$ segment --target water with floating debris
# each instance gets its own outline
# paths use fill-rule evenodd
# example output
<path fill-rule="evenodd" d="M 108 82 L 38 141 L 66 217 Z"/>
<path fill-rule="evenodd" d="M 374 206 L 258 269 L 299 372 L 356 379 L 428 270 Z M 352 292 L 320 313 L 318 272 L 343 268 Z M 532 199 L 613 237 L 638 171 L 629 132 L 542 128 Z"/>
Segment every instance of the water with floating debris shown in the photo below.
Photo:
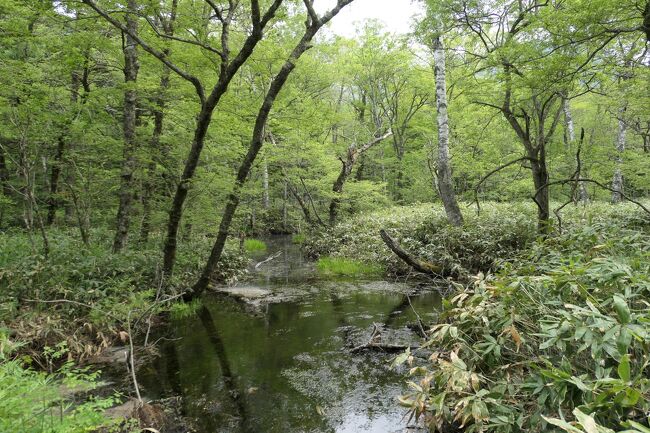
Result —
<path fill-rule="evenodd" d="M 182 396 L 183 413 L 196 426 L 198 433 L 235 433 L 362 432 L 375 433 L 402 432 L 405 427 L 404 411 L 396 403 L 396 396 L 404 391 L 404 373 L 390 368 L 390 360 L 396 354 L 375 350 L 351 352 L 350 348 L 367 342 L 376 324 L 382 327 L 382 339 L 389 345 L 417 345 L 420 339 L 413 330 L 417 321 L 416 311 L 424 322 L 431 320 L 440 302 L 440 296 L 436 290 L 421 291 L 408 284 L 379 281 L 335 281 L 319 279 L 313 265 L 304 259 L 298 247 L 284 237 L 268 240 L 268 251 L 255 257 L 257 263 L 272 255 L 276 258 L 255 268 L 251 265 L 251 279 L 233 288 L 224 288 L 228 295 L 205 298 L 203 308 L 194 316 L 173 321 L 164 332 L 165 339 L 160 344 L 161 356 L 141 370 L 139 379 L 148 397 Z"/>

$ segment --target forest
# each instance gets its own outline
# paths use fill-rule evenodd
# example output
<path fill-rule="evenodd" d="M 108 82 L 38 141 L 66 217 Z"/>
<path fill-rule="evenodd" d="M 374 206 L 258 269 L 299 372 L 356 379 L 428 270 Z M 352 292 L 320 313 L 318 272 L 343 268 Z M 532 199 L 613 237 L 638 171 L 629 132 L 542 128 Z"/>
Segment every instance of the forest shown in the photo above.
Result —
<path fill-rule="evenodd" d="M 452 432 L 650 433 L 650 0 L 0 0 L 0 433 L 151 432 L 155 433 Z M 390 20 L 372 18 L 374 9 L 387 11 Z M 393 23 L 405 9 L 413 16 L 407 22 Z"/>

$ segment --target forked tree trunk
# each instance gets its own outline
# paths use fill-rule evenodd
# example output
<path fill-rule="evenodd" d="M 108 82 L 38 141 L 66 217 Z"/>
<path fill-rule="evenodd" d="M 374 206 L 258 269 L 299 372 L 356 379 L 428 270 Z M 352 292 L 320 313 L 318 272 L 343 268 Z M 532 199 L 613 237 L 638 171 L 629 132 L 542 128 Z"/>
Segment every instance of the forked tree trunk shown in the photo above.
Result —
<path fill-rule="evenodd" d="M 306 29 L 301 39 L 294 48 L 291 54 L 271 83 L 257 115 L 250 145 L 247 153 L 239 168 L 233 189 L 228 197 L 216 239 L 207 262 L 200 277 L 193 287 L 191 292 L 185 294 L 184 299 L 188 300 L 200 295 L 207 288 L 221 258 L 228 236 L 231 224 L 240 201 L 241 190 L 248 176 L 257 156 L 263 145 L 264 141 L 265 130 L 271 110 L 278 95 L 296 66 L 297 62 L 304 52 L 310 48 L 311 41 L 321 27 L 331 20 L 342 8 L 354 0 L 338 0 L 337 5 L 321 18 L 316 17 L 311 0 L 304 0 L 309 8 L 309 19 L 306 24 Z"/>
<path fill-rule="evenodd" d="M 136 165 L 136 127 L 137 93 L 135 87 L 137 79 L 139 66 L 137 44 L 131 34 L 137 34 L 138 26 L 136 13 L 137 9 L 137 0 L 129 0 L 127 4 L 126 25 L 130 33 L 124 34 L 124 72 L 125 82 L 123 124 L 124 145 L 118 208 L 116 220 L 116 231 L 113 244 L 113 253 L 120 252 L 125 246 L 127 241 L 130 223 L 131 210 L 133 198 L 133 188 Z"/>
<path fill-rule="evenodd" d="M 611 201 L 616 204 L 622 202 L 623 184 L 623 175 L 622 171 L 623 153 L 625 151 L 627 126 L 623 118 L 625 108 L 621 108 L 619 115 L 620 115 L 618 122 L 618 130 L 616 144 L 616 148 L 617 154 L 615 164 L 615 171 L 613 176 L 612 187 L 613 191 Z"/>
<path fill-rule="evenodd" d="M 392 131 L 389 131 L 384 134 L 375 138 L 369 142 L 360 147 L 353 144 L 347 149 L 346 159 L 340 158 L 342 165 L 339 175 L 333 184 L 332 191 L 334 195 L 330 203 L 329 210 L 329 222 L 332 226 L 336 224 L 342 195 L 345 183 L 351 174 L 355 164 L 361 155 L 374 146 L 392 135 Z"/>
<path fill-rule="evenodd" d="M 434 69 L 436 86 L 437 116 L 438 132 L 438 170 L 437 175 L 439 192 L 444 206 L 447 217 L 450 223 L 455 226 L 461 226 L 463 223 L 463 217 L 456 198 L 453 186 L 449 150 L 449 123 L 447 107 L 445 55 L 441 38 L 437 37 L 434 41 L 434 59 L 435 65 Z"/>

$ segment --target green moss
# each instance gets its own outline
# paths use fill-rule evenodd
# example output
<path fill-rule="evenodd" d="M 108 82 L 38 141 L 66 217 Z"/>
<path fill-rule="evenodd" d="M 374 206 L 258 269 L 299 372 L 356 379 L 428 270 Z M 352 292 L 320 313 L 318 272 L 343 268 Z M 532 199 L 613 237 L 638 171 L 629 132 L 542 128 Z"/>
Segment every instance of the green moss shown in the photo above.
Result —
<path fill-rule="evenodd" d="M 304 243 L 305 242 L 307 238 L 305 234 L 303 233 L 297 233 L 292 236 L 292 243 L 300 245 Z"/>
<path fill-rule="evenodd" d="M 267 246 L 263 241 L 256 239 L 246 239 L 244 242 L 244 247 L 246 251 L 250 253 L 257 252 L 261 252 L 266 251 L 267 247 Z"/>
<path fill-rule="evenodd" d="M 368 265 L 360 261 L 348 259 L 340 257 L 321 257 L 317 264 L 317 269 L 321 274 L 331 276 L 355 277 L 368 276 L 374 276 L 381 275 L 384 271 L 382 267 L 376 264 Z"/>

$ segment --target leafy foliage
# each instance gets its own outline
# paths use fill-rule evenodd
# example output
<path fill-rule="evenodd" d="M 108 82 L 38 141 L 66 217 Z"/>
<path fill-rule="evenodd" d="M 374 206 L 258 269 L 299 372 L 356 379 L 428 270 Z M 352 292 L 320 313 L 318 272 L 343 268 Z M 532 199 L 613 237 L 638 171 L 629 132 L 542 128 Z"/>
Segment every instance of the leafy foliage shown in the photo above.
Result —
<path fill-rule="evenodd" d="M 647 299 L 650 282 L 650 225 L 643 216 L 629 209 L 615 218 L 601 219 L 602 207 L 595 207 L 591 223 L 575 225 L 570 232 L 535 244 L 515 259 L 503 264 L 496 275 L 479 275 L 471 285 L 458 288 L 458 294 L 444 302 L 438 321 L 431 329 L 428 344 L 434 351 L 426 364 L 414 366 L 409 373 L 420 381 L 410 383 L 410 393 L 400 401 L 435 431 L 444 431 L 445 426 L 461 426 L 468 432 L 491 431 L 495 432 L 550 431 L 556 426 L 568 431 L 602 432 L 626 427 L 641 432 L 649 409 L 650 385 L 647 375 L 649 362 L 650 321 Z M 562 420 L 573 412 L 576 422 Z M 405 362 L 414 359 L 402 356 L 398 361 Z"/>

